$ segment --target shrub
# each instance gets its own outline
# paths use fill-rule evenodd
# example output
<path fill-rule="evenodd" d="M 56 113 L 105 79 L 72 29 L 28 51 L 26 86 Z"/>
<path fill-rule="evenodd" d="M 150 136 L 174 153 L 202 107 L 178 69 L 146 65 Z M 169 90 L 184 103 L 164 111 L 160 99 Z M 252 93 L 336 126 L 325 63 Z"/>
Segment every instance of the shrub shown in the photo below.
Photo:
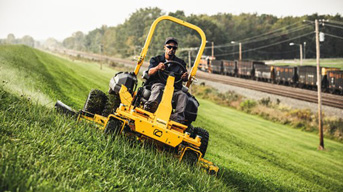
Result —
<path fill-rule="evenodd" d="M 292 110 L 289 112 L 290 116 L 300 118 L 298 119 L 310 121 L 314 118 L 311 117 L 313 116 L 311 111 L 309 110 L 311 109 L 294 109 L 296 110 Z"/>
<path fill-rule="evenodd" d="M 259 100 L 259 104 L 266 106 L 270 106 L 271 104 L 271 102 L 270 97 L 266 97 L 268 98 L 261 98 L 263 99 Z"/>
<path fill-rule="evenodd" d="M 251 109 L 257 105 L 256 101 L 247 99 L 248 100 L 246 100 L 242 102 L 241 102 L 240 106 L 241 110 L 248 112 L 250 112 Z"/>

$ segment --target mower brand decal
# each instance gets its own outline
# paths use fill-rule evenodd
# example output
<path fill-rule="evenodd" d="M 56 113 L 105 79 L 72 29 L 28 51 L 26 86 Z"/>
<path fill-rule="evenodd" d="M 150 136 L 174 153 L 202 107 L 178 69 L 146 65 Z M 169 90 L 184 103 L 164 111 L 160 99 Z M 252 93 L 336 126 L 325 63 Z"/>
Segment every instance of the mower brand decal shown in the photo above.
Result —
<path fill-rule="evenodd" d="M 157 129 L 155 129 L 153 133 L 155 136 L 160 137 L 163 135 L 163 132 Z"/>

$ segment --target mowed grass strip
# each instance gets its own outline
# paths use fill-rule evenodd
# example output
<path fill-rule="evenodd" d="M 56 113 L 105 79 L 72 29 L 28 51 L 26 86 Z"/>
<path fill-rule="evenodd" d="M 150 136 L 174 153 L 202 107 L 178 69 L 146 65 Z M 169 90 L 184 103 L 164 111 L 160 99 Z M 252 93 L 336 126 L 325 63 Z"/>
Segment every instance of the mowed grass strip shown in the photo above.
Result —
<path fill-rule="evenodd" d="M 343 58 L 321 58 L 320 61 L 320 66 L 323 67 L 331 67 L 340 68 L 340 70 L 343 70 Z M 299 58 L 294 60 L 282 60 L 268 61 L 264 61 L 267 63 L 271 63 L 271 65 L 289 65 L 294 66 L 292 65 L 299 66 L 300 64 Z M 303 59 L 303 64 L 301 65 L 309 65 L 316 66 L 317 64 L 317 63 L 316 59 Z"/>
<path fill-rule="evenodd" d="M 226 107 L 222 107 L 205 100 L 201 100 L 200 111 L 196 125 L 206 128 L 210 133 L 211 137 L 207 157 L 225 168 L 224 180 L 241 190 L 256 191 L 263 189 L 269 191 L 342 191 L 343 185 L 343 147 L 341 143 L 326 139 L 325 142 L 326 150 L 322 151 L 316 150 L 319 144 L 319 140 L 318 136 L 275 123 L 267 121 L 259 117 L 246 114 Z"/>
<path fill-rule="evenodd" d="M 104 92 L 108 90 L 108 83 L 111 77 L 117 72 L 103 65 L 103 70 L 100 70 L 99 64 L 87 62 L 73 61 L 57 57 L 47 53 L 34 49 L 29 48 L 23 45 L 2 45 L 0 48 L 0 57 L 1 69 L 0 71 L 1 79 L 5 89 L 11 92 L 21 95 L 27 95 L 33 98 L 38 98 L 40 103 L 52 107 L 54 103 L 57 99 L 68 102 L 68 104 L 76 108 L 81 108 L 83 105 L 85 100 L 91 88 L 96 88 L 104 91 Z"/>
<path fill-rule="evenodd" d="M 343 144 L 325 139 L 326 151 L 317 151 L 318 140 L 316 136 L 278 124 L 228 108 L 219 106 L 205 100 L 200 100 L 199 114 L 195 125 L 207 129 L 210 133 L 210 141 L 206 158 L 218 164 L 222 169 L 218 177 L 211 177 L 196 168 L 192 168 L 177 162 L 170 154 L 158 152 L 154 149 L 120 138 L 111 141 L 103 136 L 102 132 L 84 122 L 78 124 L 73 120 L 57 114 L 51 108 L 52 104 L 47 108 L 40 105 L 42 97 L 53 103 L 57 98 L 76 108 L 81 108 L 91 87 L 107 91 L 108 81 L 116 71 L 109 69 L 99 71 L 97 63 L 74 62 L 23 46 L 0 46 L 1 77 L 7 77 L 1 88 L 1 120 L 0 166 L 2 171 L 0 188 L 5 190 L 72 191 L 107 191 L 116 190 L 131 191 L 260 191 L 343 191 L 342 180 Z M 26 94 L 27 89 L 32 90 L 31 95 L 20 97 L 20 90 Z M 30 70 L 31 66 L 42 66 L 42 69 Z M 12 74 L 10 79 L 6 74 L 3 69 Z M 26 100 L 31 96 L 31 101 Z"/>

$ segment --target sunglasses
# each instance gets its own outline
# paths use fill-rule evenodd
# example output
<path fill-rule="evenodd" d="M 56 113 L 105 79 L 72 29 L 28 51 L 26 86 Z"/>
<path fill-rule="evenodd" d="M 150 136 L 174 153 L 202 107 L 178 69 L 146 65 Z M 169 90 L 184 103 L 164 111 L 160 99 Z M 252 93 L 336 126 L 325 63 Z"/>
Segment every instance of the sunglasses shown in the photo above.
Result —
<path fill-rule="evenodd" d="M 173 47 L 173 50 L 177 50 L 178 47 L 174 46 L 169 46 L 171 45 L 165 47 L 169 48 L 167 49 L 172 49 Z"/>

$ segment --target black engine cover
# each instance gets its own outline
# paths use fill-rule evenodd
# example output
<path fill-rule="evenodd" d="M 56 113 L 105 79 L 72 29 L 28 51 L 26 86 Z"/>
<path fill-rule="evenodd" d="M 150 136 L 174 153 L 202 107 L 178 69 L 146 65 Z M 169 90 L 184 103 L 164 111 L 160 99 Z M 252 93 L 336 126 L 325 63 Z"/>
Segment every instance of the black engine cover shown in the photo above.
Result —
<path fill-rule="evenodd" d="M 116 74 L 115 75 L 113 78 L 111 78 L 109 85 L 110 89 L 109 92 L 111 93 L 115 92 L 114 93 L 118 94 L 121 88 L 121 85 L 124 85 L 128 90 L 131 94 L 132 94 L 137 84 L 137 79 L 136 75 L 132 72 L 120 72 Z"/>
<path fill-rule="evenodd" d="M 185 116 L 186 120 L 190 123 L 196 120 L 197 116 L 198 106 L 199 108 L 199 103 L 194 96 L 190 95 L 189 94 L 188 100 L 185 111 Z"/>

